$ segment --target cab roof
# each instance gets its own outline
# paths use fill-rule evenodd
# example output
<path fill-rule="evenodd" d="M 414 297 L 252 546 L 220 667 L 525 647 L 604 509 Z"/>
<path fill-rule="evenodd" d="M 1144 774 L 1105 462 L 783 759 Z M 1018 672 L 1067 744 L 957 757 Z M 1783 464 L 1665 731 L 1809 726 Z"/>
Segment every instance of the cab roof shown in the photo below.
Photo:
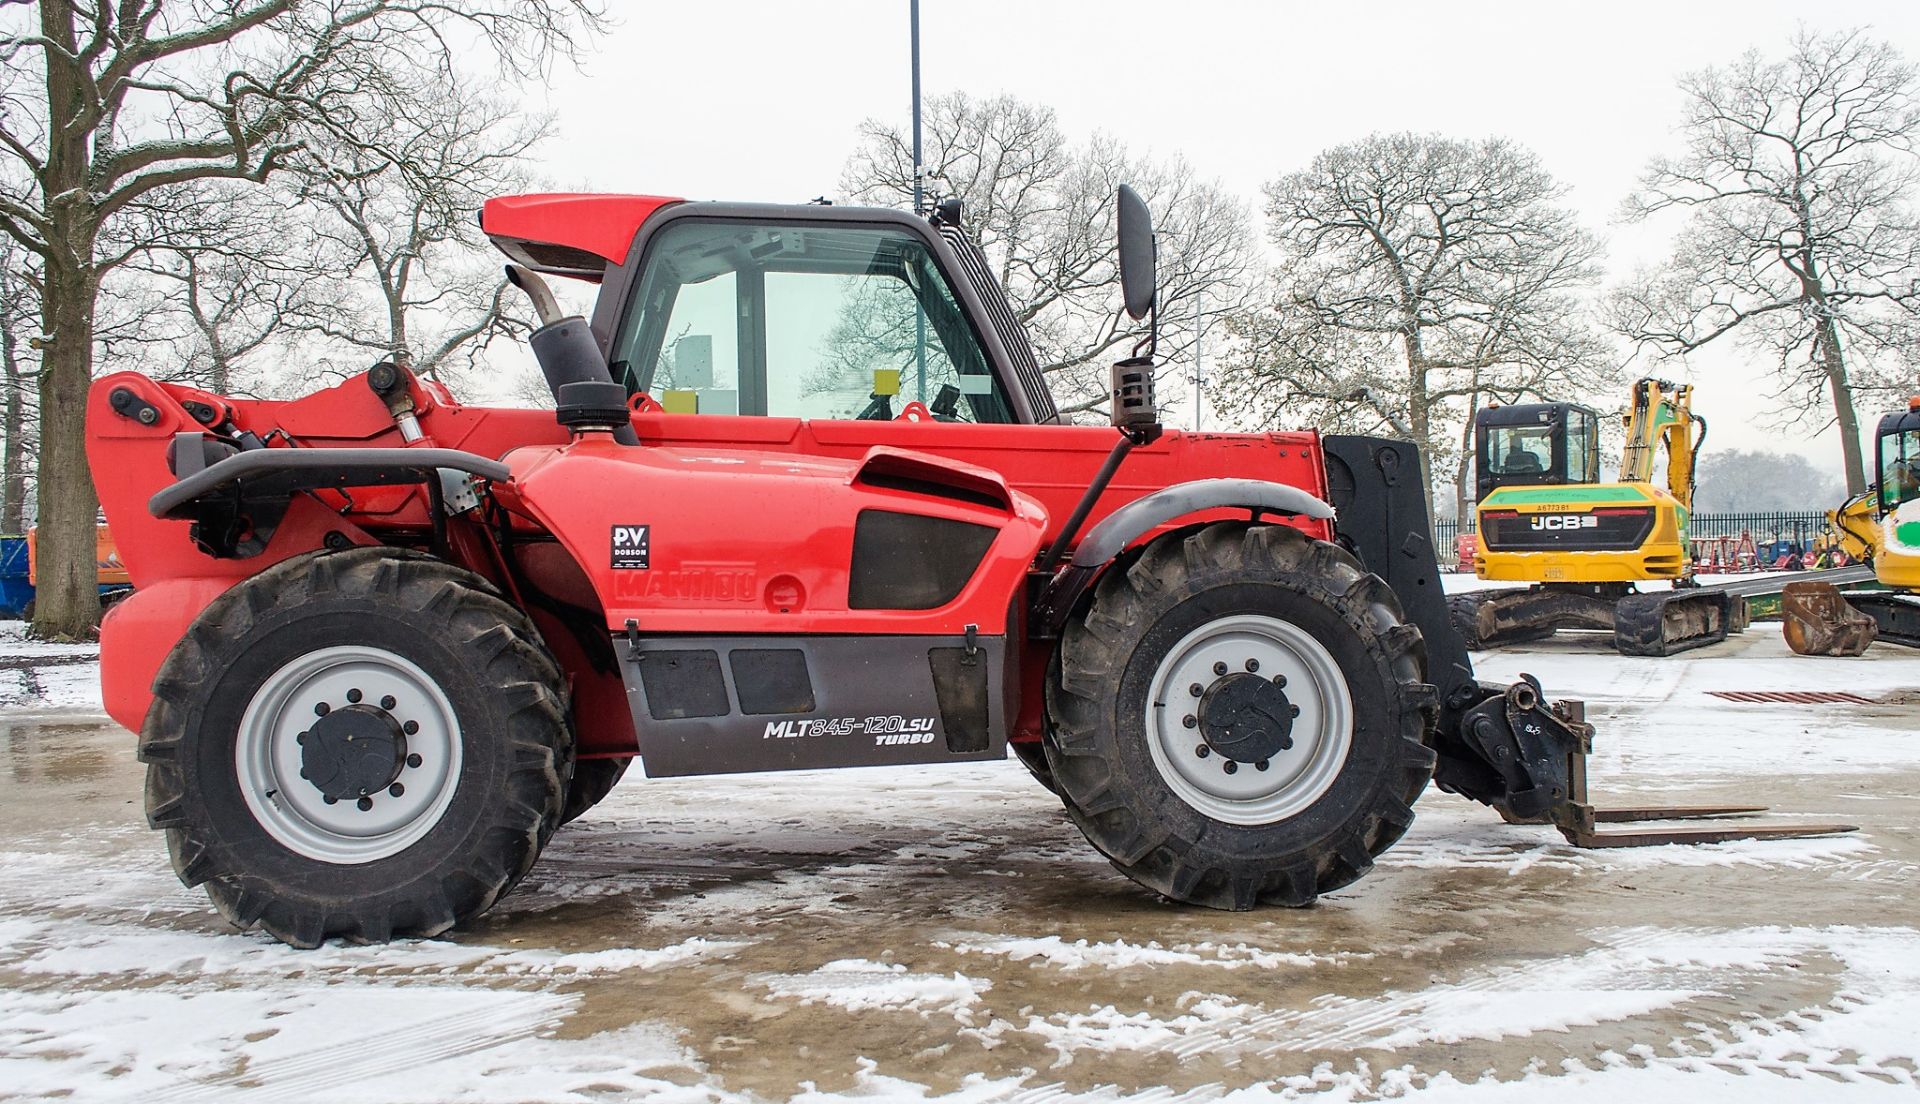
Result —
<path fill-rule="evenodd" d="M 482 230 L 505 255 L 515 262 L 544 273 L 599 281 L 608 265 L 622 264 L 641 225 L 659 209 L 684 201 L 680 198 L 627 194 L 543 193 L 499 197 L 486 201 L 480 216 Z"/>

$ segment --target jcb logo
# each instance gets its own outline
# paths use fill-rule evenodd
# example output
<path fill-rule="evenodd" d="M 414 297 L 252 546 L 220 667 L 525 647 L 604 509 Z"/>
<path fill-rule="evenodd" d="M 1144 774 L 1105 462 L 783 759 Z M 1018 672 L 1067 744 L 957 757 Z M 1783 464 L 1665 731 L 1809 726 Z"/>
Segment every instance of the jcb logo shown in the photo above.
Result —
<path fill-rule="evenodd" d="M 1557 515 L 1533 515 L 1530 520 L 1530 528 L 1536 531 L 1549 530 L 1553 531 L 1597 528 L 1598 518 L 1592 515 L 1571 514 Z"/>

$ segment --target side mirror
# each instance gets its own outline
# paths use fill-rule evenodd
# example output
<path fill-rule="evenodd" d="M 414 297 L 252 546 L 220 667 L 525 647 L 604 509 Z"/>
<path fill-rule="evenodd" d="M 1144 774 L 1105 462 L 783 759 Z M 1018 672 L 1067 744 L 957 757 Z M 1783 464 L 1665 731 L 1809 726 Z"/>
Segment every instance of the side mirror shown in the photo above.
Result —
<path fill-rule="evenodd" d="M 1153 308 L 1156 289 L 1156 253 L 1151 217 L 1146 204 L 1133 189 L 1122 183 L 1117 194 L 1118 255 L 1125 310 L 1136 321 L 1143 319 Z"/>

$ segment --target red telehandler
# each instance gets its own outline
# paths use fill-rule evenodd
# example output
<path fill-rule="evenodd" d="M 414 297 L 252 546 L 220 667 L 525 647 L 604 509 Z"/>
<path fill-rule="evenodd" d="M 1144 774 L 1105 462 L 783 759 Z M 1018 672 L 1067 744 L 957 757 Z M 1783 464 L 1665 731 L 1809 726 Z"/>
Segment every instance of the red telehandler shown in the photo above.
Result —
<path fill-rule="evenodd" d="M 1597 847 L 1835 830 L 1819 826 L 1599 833 L 1583 787 L 1590 733 L 1577 702 L 1549 703 L 1531 678 L 1506 687 L 1477 682 L 1441 595 L 1414 449 L 1401 442 L 1300 432 L 1198 436 L 1161 428 L 1153 400 L 1154 243 L 1144 203 L 1121 189 L 1119 265 L 1126 311 L 1145 335 L 1113 372 L 1112 429 L 1063 422 L 1022 331 L 951 200 L 926 217 L 879 209 L 704 203 L 628 195 L 536 195 L 491 200 L 481 219 L 544 323 L 530 338 L 557 410 L 477 408 L 390 362 L 294 402 L 240 400 L 124 372 L 97 381 L 88 400 L 89 460 L 137 592 L 105 619 L 101 654 L 108 711 L 140 736 L 150 824 L 165 831 L 176 871 L 233 921 L 299 945 L 438 933 L 484 911 L 526 873 L 555 829 L 599 801 L 636 759 L 650 776 L 1021 758 L 1056 794 L 1093 845 L 1137 883 L 1175 900 L 1222 908 L 1305 904 L 1360 877 L 1406 829 L 1427 781 Z M 562 317 L 540 273 L 598 282 L 593 317 Z M 1738 811 L 1646 809 L 1627 818 Z"/>

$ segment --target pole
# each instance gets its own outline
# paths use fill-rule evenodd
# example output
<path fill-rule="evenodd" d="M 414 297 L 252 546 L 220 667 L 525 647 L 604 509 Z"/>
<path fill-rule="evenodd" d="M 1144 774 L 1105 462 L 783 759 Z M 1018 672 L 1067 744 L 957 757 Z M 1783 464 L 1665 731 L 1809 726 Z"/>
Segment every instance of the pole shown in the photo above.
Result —
<path fill-rule="evenodd" d="M 924 178 L 921 92 L 919 0 L 910 0 L 910 35 L 913 163 L 913 211 L 917 217 L 924 213 Z M 923 404 L 926 400 L 926 321 L 924 309 L 916 300 L 915 352 L 917 397 Z"/>

